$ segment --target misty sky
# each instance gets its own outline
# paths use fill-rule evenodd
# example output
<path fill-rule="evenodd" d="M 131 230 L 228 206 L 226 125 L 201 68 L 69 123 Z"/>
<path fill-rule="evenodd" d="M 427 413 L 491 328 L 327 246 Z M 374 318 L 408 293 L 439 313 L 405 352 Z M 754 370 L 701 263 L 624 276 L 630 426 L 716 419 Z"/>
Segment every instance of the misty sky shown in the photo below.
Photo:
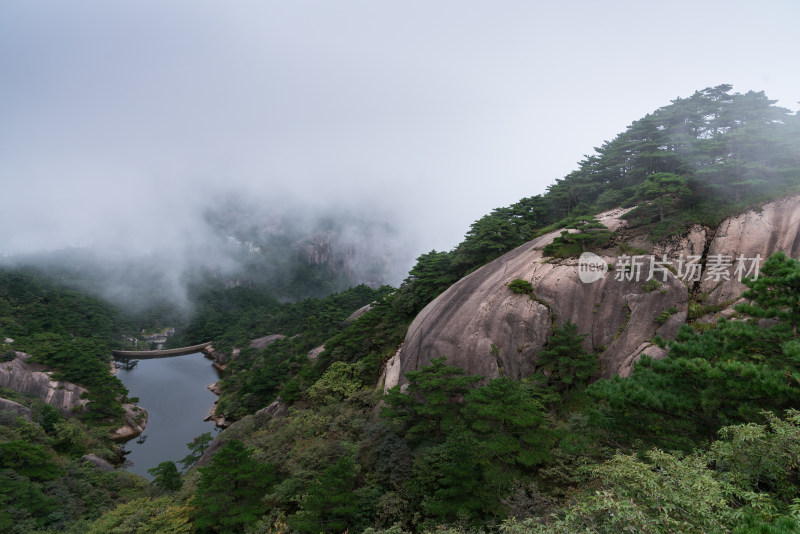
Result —
<path fill-rule="evenodd" d="M 730 82 L 736 91 L 761 90 L 785 107 L 799 108 L 800 3 L 793 1 L 739 2 L 735 1 L 591 2 L 322 0 L 318 1 L 2 0 L 0 14 L 0 251 L 48 248 L 84 243 L 128 245 L 139 250 L 173 238 L 203 241 L 202 207 L 232 190 L 268 208 L 324 210 L 331 202 L 385 218 L 408 236 L 417 255 L 430 249 L 449 250 L 460 241 L 471 222 L 495 208 L 543 191 L 550 182 L 576 168 L 578 160 L 644 114 L 704 87 Z"/>

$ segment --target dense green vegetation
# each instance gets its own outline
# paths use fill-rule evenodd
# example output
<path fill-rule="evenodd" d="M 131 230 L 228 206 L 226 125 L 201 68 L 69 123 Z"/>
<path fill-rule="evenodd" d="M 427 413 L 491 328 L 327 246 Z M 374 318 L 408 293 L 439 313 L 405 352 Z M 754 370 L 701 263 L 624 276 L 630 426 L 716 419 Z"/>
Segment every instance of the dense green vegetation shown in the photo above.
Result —
<path fill-rule="evenodd" d="M 108 427 L 91 422 L 86 423 L 75 417 L 65 418 L 54 408 L 38 400 L 3 390 L 0 395 L 30 407 L 32 414 L 31 421 L 0 412 L 0 522 L 0 532 L 31 532 L 40 529 L 85 532 L 79 525 L 95 519 L 120 504 L 146 494 L 148 490 L 146 481 L 124 471 L 101 471 L 80 459 L 87 453 L 113 461 L 118 452 L 108 438 Z"/>
<path fill-rule="evenodd" d="M 659 235 L 682 230 L 689 223 L 713 224 L 725 215 L 761 201 L 795 191 L 800 183 L 800 120 L 759 93 L 733 94 L 729 86 L 719 86 L 679 99 L 632 124 L 541 195 L 526 198 L 479 219 L 453 251 L 422 254 L 399 289 L 361 286 L 322 298 L 280 304 L 267 284 L 230 288 L 208 278 L 188 291 L 197 311 L 172 342 L 186 344 L 209 341 L 229 353 L 217 413 L 237 422 L 211 443 L 209 434 L 191 443 L 182 471 L 171 461 L 157 466 L 151 486 L 121 473 L 100 473 L 76 466 L 78 455 L 102 448 L 95 428 L 37 406 L 33 424 L 17 419 L 1 427 L 0 470 L 6 481 L 0 497 L 0 522 L 21 520 L 19 532 L 62 527 L 78 532 L 362 532 L 366 533 L 457 532 L 557 533 L 688 532 L 786 533 L 800 530 L 800 263 L 781 254 L 772 255 L 749 286 L 733 318 L 710 324 L 685 326 L 674 340 L 652 340 L 669 350 L 664 360 L 640 359 L 629 378 L 596 379 L 597 357 L 583 350 L 584 335 L 571 321 L 554 328 L 532 375 L 519 381 L 471 376 L 439 359 L 406 374 L 407 388 L 376 389 L 382 367 L 401 343 L 411 319 L 456 280 L 538 235 L 568 227 L 545 253 L 567 257 L 605 244 L 611 236 L 593 217 L 606 208 L 641 205 L 629 214 L 631 223 Z M 110 343 L 131 319 L 107 313 L 89 317 L 92 327 L 82 332 L 83 321 L 61 296 L 56 311 L 47 311 L 56 297 L 43 285 L 30 288 L 30 298 L 0 293 L 0 326 L 41 352 L 50 363 L 87 381 L 94 378 L 88 367 L 72 368 L 74 353 L 55 342 Z M 58 513 L 55 500 L 63 493 L 68 504 L 97 488 L 114 487 L 114 496 Z M 249 346 L 250 340 L 269 334 L 287 336 L 260 350 Z M 286 412 L 278 418 L 259 411 L 278 398 Z M 509 285 L 512 291 L 532 295 L 531 284 L 517 279 Z M 368 303 L 371 311 L 351 321 L 347 316 Z M 324 344 L 325 349 L 310 360 L 309 351 Z"/>
<path fill-rule="evenodd" d="M 87 417 L 112 422 L 122 414 L 120 402 L 127 392 L 118 379 L 109 376 L 110 350 L 118 346 L 123 330 L 130 325 L 119 311 L 112 306 L 98 299 L 53 283 L 40 275 L 20 270 L 0 271 L 0 334 L 14 339 L 14 348 L 33 355 L 33 362 L 44 364 L 56 370 L 55 378 L 76 383 L 89 389 Z"/>
<path fill-rule="evenodd" d="M 217 406 L 217 414 L 229 418 L 240 418 L 271 403 L 283 389 L 283 398 L 291 399 L 294 393 L 313 384 L 325 369 L 322 361 L 316 366 L 308 366 L 308 353 L 348 326 L 346 320 L 355 310 L 387 295 L 389 288 L 374 290 L 362 285 L 321 299 L 308 299 L 298 302 L 279 305 L 267 299 L 262 307 L 249 289 L 236 288 L 230 298 L 216 299 L 217 304 L 227 307 L 226 312 L 230 318 L 228 330 L 217 337 L 209 338 L 210 331 L 187 339 L 192 343 L 205 339 L 214 339 L 216 347 L 242 347 L 237 357 L 228 361 L 221 382 L 223 393 Z M 249 346 L 249 341 L 267 334 L 282 334 L 287 338 L 277 340 L 261 350 Z M 199 312 L 194 321 L 199 322 L 208 317 L 220 321 L 215 309 L 208 313 Z M 374 357 L 370 376 L 374 381 L 380 361 Z M 331 351 L 336 347 L 335 336 L 331 342 Z M 194 332 L 191 324 L 187 332 Z"/>
<path fill-rule="evenodd" d="M 370 312 L 338 334 L 337 357 L 311 386 L 296 389 L 288 415 L 275 419 L 265 414 L 247 416 L 223 434 L 220 451 L 206 466 L 184 475 L 182 488 L 172 493 L 175 505 L 201 531 L 222 531 L 245 522 L 254 531 L 337 532 L 467 532 L 499 529 L 506 532 L 618 532 L 627 526 L 643 532 L 791 532 L 799 528 L 797 500 L 800 490 L 797 456 L 800 451 L 800 357 L 798 332 L 800 263 L 778 253 L 765 262 L 760 279 L 748 282 L 747 303 L 738 307 L 741 318 L 697 331 L 687 327 L 671 345 L 667 360 L 641 360 L 630 379 L 601 380 L 588 385 L 597 361 L 580 347 L 582 336 L 570 322 L 555 331 L 544 351 L 538 373 L 520 382 L 502 378 L 486 381 L 447 365 L 443 358 L 405 376 L 410 381 L 406 393 L 396 387 L 384 395 L 359 378 L 359 360 L 348 363 L 343 341 L 352 336 L 353 348 L 363 348 L 355 325 L 370 318 Z M 239 486 L 232 484 L 229 473 L 241 467 L 248 466 Z M 384 317 L 398 299 L 393 295 L 382 302 Z M 758 327 L 759 319 L 772 319 L 771 327 Z M 224 482 L 227 492 L 209 490 Z M 111 514 L 119 520 L 124 507 Z M 251 497 L 255 487 L 263 498 Z"/>

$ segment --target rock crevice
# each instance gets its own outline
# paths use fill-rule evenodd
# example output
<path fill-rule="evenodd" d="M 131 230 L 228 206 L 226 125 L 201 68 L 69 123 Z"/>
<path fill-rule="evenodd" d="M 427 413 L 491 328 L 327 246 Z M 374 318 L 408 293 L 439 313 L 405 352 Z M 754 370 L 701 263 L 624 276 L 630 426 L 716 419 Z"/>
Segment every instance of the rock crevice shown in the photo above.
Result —
<path fill-rule="evenodd" d="M 642 353 L 659 359 L 667 353 L 651 342 L 656 335 L 670 340 L 689 318 L 689 300 L 704 292 L 707 306 L 729 307 L 746 287 L 734 275 L 720 280 L 707 279 L 705 269 L 699 281 L 684 281 L 672 270 L 657 273 L 658 286 L 644 286 L 650 270 L 650 253 L 660 260 L 665 254 L 669 259 L 699 255 L 704 268 L 712 255 L 731 256 L 734 268 L 738 257 L 765 259 L 779 249 L 796 258 L 800 253 L 800 196 L 781 199 L 725 220 L 715 230 L 695 225 L 682 236 L 675 236 L 650 244 L 644 236 L 634 236 L 637 245 L 649 249 L 642 257 L 641 275 L 638 280 L 617 266 L 592 284 L 580 281 L 577 259 L 555 260 L 543 256 L 542 249 L 561 233 L 556 231 L 528 242 L 461 279 L 424 308 L 411 324 L 401 349 L 390 361 L 382 378 L 384 389 L 406 382 L 403 374 L 429 364 L 434 357 L 446 356 L 448 364 L 463 368 L 469 374 L 480 374 L 487 378 L 505 376 L 520 379 L 535 371 L 537 355 L 551 335 L 553 325 L 560 326 L 569 320 L 577 325 L 580 332 L 588 334 L 584 342 L 585 350 L 598 354 L 602 376 L 628 376 Z M 625 227 L 624 210 L 612 210 L 597 217 L 610 228 L 617 230 Z M 531 282 L 535 299 L 508 290 L 508 283 L 517 278 Z M 598 253 L 609 265 L 615 265 L 620 251 L 609 248 Z"/>

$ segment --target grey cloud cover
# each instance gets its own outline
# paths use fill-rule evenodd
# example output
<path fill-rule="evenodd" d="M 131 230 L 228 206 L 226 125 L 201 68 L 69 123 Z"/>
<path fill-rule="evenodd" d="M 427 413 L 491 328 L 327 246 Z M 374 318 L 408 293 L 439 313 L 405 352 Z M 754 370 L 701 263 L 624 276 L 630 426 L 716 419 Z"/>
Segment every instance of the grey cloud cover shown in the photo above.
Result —
<path fill-rule="evenodd" d="M 224 2 L 203 0 L 126 2 L 6 0 L 0 4 L 0 250 L 30 250 L 85 243 L 146 249 L 160 240 L 197 240 L 200 247 L 206 233 L 201 209 L 231 189 L 273 209 L 323 210 L 332 204 L 381 216 L 406 235 L 415 255 L 434 248 L 449 250 L 459 241 L 471 222 L 492 209 L 543 191 L 550 182 L 574 169 L 583 155 L 649 111 L 703 87 L 731 82 L 737 91 L 762 90 L 794 110 L 800 95 L 800 71 L 796 68 L 798 4 L 794 2 L 601 2 L 356 1 Z"/>

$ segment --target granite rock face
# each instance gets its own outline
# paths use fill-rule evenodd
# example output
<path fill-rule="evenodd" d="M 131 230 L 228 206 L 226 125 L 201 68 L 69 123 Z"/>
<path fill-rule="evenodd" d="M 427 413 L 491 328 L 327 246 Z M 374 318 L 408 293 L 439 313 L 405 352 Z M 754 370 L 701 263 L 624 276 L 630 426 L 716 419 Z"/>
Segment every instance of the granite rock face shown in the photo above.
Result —
<path fill-rule="evenodd" d="M 92 466 L 97 470 L 107 472 L 114 471 L 114 466 L 107 461 L 99 457 L 94 454 L 87 454 L 82 457 L 82 461 Z"/>
<path fill-rule="evenodd" d="M 29 422 L 31 421 L 31 410 L 27 407 L 16 402 L 4 398 L 0 398 L 0 415 L 4 416 L 6 417 L 0 417 L 0 424 L 3 424 L 5 418 L 9 418 L 12 423 L 13 419 L 20 416 Z"/>
<path fill-rule="evenodd" d="M 690 296 L 705 293 L 707 304 L 729 304 L 746 288 L 733 274 L 737 257 L 754 258 L 758 253 L 764 259 L 779 249 L 796 258 L 800 253 L 800 197 L 791 197 L 767 204 L 758 211 L 752 211 L 724 220 L 717 229 L 694 226 L 684 235 L 672 237 L 657 243 L 649 243 L 646 236 L 634 236 L 648 252 L 641 258 L 641 275 L 638 280 L 619 263 L 620 253 L 616 248 L 599 252 L 600 257 L 613 267 L 605 276 L 591 283 L 580 281 L 578 259 L 556 260 L 544 256 L 541 249 L 559 235 L 558 231 L 534 239 L 477 270 L 456 283 L 424 308 L 411 324 L 402 347 L 387 363 L 382 380 L 385 389 L 406 382 L 403 374 L 429 364 L 432 358 L 446 356 L 448 364 L 463 368 L 469 374 L 480 374 L 487 378 L 503 376 L 520 379 L 535 371 L 537 355 L 551 336 L 553 325 L 561 326 L 568 320 L 576 324 L 580 332 L 588 334 L 584 342 L 585 349 L 598 354 L 601 376 L 629 376 L 635 362 L 643 353 L 659 359 L 667 353 L 650 342 L 656 334 L 670 340 L 687 320 Z M 700 280 L 680 279 L 675 268 L 664 269 L 655 264 L 653 273 L 658 285 L 645 285 L 651 269 L 650 253 L 657 259 L 700 256 L 704 267 L 711 255 L 721 254 L 733 257 L 730 280 Z M 613 210 L 597 216 L 609 229 L 625 229 L 624 210 Z M 513 293 L 507 286 L 516 278 L 532 283 L 533 295 Z"/>
<path fill-rule="evenodd" d="M 281 334 L 272 334 L 252 340 L 251 341 L 249 346 L 258 350 L 262 350 L 271 344 L 278 340 L 287 338 L 286 336 Z"/>
<path fill-rule="evenodd" d="M 58 409 L 64 414 L 68 414 L 76 410 L 82 410 L 88 401 L 79 397 L 88 390 L 69 382 L 52 380 L 52 372 L 44 366 L 27 362 L 30 356 L 21 352 L 17 352 L 17 357 L 9 362 L 0 363 L 0 387 L 6 387 L 20 393 L 30 394 L 38 397 L 44 402 Z"/>
<path fill-rule="evenodd" d="M 717 229 L 708 249 L 708 259 L 718 255 L 730 258 L 735 267 L 740 256 L 746 259 L 751 259 L 759 256 L 764 260 L 774 252 L 781 251 L 794 258 L 800 257 L 800 195 L 782 199 L 765 205 L 759 210 L 752 210 L 723 221 Z M 737 299 L 746 288 L 735 276 L 730 279 L 711 280 L 703 279 L 701 290 L 709 296 L 708 302 L 715 305 L 724 304 Z M 751 262 L 744 262 L 745 267 L 749 267 Z"/>
<path fill-rule="evenodd" d="M 140 435 L 144 430 L 146 426 L 148 418 L 147 411 L 133 404 L 125 403 L 121 405 L 125 411 L 125 424 L 121 426 L 112 432 L 111 437 L 114 441 L 127 441 Z"/>

